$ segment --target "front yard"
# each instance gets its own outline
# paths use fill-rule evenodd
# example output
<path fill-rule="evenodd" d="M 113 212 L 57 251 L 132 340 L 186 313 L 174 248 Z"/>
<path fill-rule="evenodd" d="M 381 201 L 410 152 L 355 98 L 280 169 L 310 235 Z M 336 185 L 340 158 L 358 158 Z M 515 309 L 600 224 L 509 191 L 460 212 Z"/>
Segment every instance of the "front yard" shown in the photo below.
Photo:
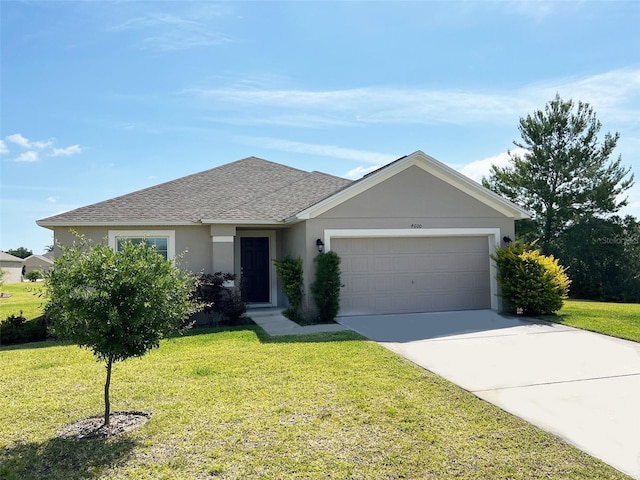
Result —
<path fill-rule="evenodd" d="M 167 341 L 145 357 L 115 364 L 111 393 L 112 411 L 133 410 L 152 412 L 151 420 L 130 434 L 106 440 L 78 441 L 58 439 L 55 432 L 66 424 L 101 412 L 105 368 L 88 351 L 54 341 L 0 349 L 0 478 L 15 479 L 151 479 L 248 479 L 253 478 L 412 479 L 489 478 L 618 479 L 629 478 L 590 456 L 436 376 L 417 367 L 381 347 L 350 332 L 270 339 L 256 326 L 216 331 L 194 331 L 189 335 Z"/>
<path fill-rule="evenodd" d="M 567 300 L 558 314 L 541 317 L 546 320 L 592 331 L 633 341 L 640 342 L 640 304 L 627 304 L 572 300 Z"/>
<path fill-rule="evenodd" d="M 5 296 L 0 299 L 0 321 L 4 320 L 10 315 L 19 315 L 21 310 L 26 320 L 31 320 L 42 315 L 43 298 L 37 295 L 42 289 L 42 282 L 24 282 L 22 283 L 3 284 L 0 291 Z"/>
<path fill-rule="evenodd" d="M 629 478 L 599 461 L 427 371 L 418 368 L 376 344 L 350 332 L 271 339 L 258 326 L 221 330 L 195 330 L 182 337 L 162 342 L 161 348 L 142 358 L 115 364 L 111 390 L 112 411 L 151 411 L 151 420 L 132 433 L 106 440 L 78 441 L 60 439 L 56 432 L 65 425 L 103 412 L 102 393 L 105 369 L 88 351 L 60 342 L 43 342 L 0 348 L 0 479 L 152 479 L 341 478 L 348 479 L 443 478 L 612 478 Z M 560 314 L 548 319 L 640 342 L 640 306 L 568 301 Z M 15 284 L 2 287 L 12 297 L 0 299 L 0 320 L 23 311 L 28 321 L 41 315 L 41 299 L 31 293 L 36 284 Z"/>

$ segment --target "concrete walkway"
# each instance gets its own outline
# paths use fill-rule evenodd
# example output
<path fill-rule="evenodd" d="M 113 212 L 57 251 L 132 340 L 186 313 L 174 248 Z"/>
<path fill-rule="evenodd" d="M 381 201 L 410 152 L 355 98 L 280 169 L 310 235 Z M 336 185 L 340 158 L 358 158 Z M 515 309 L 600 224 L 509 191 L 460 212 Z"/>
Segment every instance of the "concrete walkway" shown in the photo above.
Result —
<path fill-rule="evenodd" d="M 546 322 L 503 316 L 488 310 L 477 311 L 419 314 L 340 317 L 339 322 L 412 361 L 511 413 L 563 439 L 636 479 L 640 479 L 640 344 Z"/>
<path fill-rule="evenodd" d="M 247 310 L 246 315 L 251 319 L 271 336 L 298 335 L 349 330 L 348 328 L 340 324 L 322 324 L 306 326 L 301 326 L 283 316 L 281 312 L 282 308 L 252 308 Z"/>

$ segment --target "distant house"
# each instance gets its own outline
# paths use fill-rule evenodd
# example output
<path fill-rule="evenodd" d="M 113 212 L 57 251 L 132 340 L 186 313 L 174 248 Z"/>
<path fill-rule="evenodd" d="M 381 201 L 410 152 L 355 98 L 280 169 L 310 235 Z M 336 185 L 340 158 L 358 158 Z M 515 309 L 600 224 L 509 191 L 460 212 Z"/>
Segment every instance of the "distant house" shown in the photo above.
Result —
<path fill-rule="evenodd" d="M 0 251 L 0 268 L 7 273 L 3 278 L 4 283 L 19 283 L 22 279 L 22 275 L 23 259 L 9 254 L 5 252 Z"/>
<path fill-rule="evenodd" d="M 34 270 L 37 270 L 44 274 L 53 268 L 53 260 L 44 255 L 32 255 L 24 259 L 25 271 L 25 275 Z"/>
<path fill-rule="evenodd" d="M 248 158 L 142 190 L 37 221 L 38 225 L 54 230 L 55 244 L 70 244 L 74 239 L 71 229 L 97 242 L 104 241 L 117 250 L 126 239 L 140 239 L 156 246 L 159 253 L 170 259 L 183 252 L 179 265 L 192 271 L 237 273 L 250 304 L 269 306 L 284 306 L 285 302 L 272 260 L 288 254 L 302 257 L 307 302 L 310 298 L 309 286 L 314 280 L 314 258 L 321 249 L 334 251 L 340 255 L 342 272 L 341 315 L 499 308 L 498 288 L 490 255 L 505 237 L 514 237 L 514 220 L 529 217 L 526 211 L 422 152 L 417 151 L 354 181 L 318 172 L 308 172 L 253 157 Z"/>

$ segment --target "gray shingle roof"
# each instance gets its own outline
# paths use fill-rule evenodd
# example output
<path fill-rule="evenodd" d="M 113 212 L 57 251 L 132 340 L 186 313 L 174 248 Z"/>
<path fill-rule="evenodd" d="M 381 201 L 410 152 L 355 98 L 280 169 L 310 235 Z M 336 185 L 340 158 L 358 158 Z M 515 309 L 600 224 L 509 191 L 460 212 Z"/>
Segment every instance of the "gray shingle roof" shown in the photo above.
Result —
<path fill-rule="evenodd" d="M 172 222 L 181 223 L 198 222 L 202 220 L 222 220 L 226 221 L 245 220 L 281 221 L 328 197 L 351 184 L 350 180 L 317 172 L 307 172 L 254 157 L 250 157 L 205 171 L 50 217 L 38 220 L 38 224 L 46 226 L 84 224 L 131 224 L 160 222 L 164 224 Z"/>
<path fill-rule="evenodd" d="M 11 262 L 23 262 L 23 259 L 19 257 L 14 256 L 3 251 L 0 251 L 0 261 Z"/>

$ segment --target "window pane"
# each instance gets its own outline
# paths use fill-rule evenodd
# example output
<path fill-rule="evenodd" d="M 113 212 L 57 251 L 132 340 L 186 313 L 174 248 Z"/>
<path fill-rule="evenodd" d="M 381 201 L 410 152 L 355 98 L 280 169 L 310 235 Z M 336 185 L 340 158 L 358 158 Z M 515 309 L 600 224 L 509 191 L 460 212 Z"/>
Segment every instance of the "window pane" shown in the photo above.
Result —
<path fill-rule="evenodd" d="M 155 249 L 157 253 L 161 255 L 166 260 L 168 257 L 168 237 L 149 237 L 145 238 L 139 237 L 116 237 L 116 250 L 121 251 L 123 246 L 125 242 L 142 243 L 146 244 L 149 247 Z"/>

